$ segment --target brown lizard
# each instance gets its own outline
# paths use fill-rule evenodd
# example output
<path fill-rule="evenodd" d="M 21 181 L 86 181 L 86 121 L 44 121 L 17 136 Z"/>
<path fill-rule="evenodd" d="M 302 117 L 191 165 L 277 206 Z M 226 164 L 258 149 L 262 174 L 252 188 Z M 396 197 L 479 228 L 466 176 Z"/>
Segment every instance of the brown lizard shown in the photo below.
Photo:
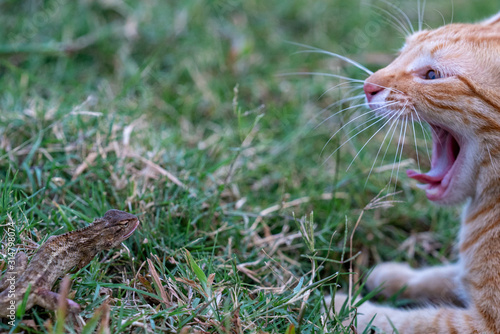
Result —
<path fill-rule="evenodd" d="M 31 286 L 26 306 L 26 310 L 34 305 L 38 305 L 51 310 L 56 310 L 59 298 L 59 294 L 51 291 L 56 280 L 74 267 L 83 268 L 93 259 L 98 252 L 116 247 L 133 233 L 139 224 L 138 218 L 131 214 L 117 210 L 108 210 L 102 218 L 95 219 L 93 223 L 86 227 L 57 236 L 52 236 L 41 246 L 28 264 L 27 257 L 24 252 L 18 252 L 15 259 L 15 267 L 8 269 L 0 283 L 0 316 L 14 320 L 17 307 L 21 304 L 28 287 Z M 79 313 L 80 309 L 79 304 L 67 298 L 68 311 L 74 314 Z"/>

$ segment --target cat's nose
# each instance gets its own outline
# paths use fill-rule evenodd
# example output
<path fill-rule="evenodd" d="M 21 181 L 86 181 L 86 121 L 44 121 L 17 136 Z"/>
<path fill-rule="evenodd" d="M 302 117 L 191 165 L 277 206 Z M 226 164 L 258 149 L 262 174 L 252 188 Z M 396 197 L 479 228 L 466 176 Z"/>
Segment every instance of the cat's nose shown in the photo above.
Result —
<path fill-rule="evenodd" d="M 374 97 L 375 95 L 384 90 L 384 88 L 379 85 L 376 85 L 366 81 L 363 87 L 368 103 L 370 103 Z"/>

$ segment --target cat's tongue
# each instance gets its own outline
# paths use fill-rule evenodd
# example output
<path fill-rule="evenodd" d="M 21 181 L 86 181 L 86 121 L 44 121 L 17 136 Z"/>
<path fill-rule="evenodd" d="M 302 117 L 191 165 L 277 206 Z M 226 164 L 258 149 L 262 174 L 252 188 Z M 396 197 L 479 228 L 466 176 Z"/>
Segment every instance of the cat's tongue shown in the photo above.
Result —
<path fill-rule="evenodd" d="M 432 155 L 431 170 L 424 174 L 419 173 L 413 170 L 408 170 L 406 175 L 424 184 L 420 187 L 426 190 L 427 197 L 431 200 L 437 200 L 442 199 L 450 181 L 451 175 L 448 174 L 456 160 L 458 145 L 456 141 L 450 133 L 440 128 L 434 128 L 433 135 L 433 146 Z"/>

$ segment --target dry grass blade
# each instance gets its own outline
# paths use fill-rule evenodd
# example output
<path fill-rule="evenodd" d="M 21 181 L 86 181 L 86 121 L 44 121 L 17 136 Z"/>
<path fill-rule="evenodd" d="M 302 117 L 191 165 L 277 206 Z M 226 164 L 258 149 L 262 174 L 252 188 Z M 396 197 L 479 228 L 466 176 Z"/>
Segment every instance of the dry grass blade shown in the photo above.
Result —
<path fill-rule="evenodd" d="M 161 280 L 154 266 L 153 262 L 149 259 L 147 259 L 150 275 L 152 276 L 155 283 L 157 292 L 159 292 L 164 303 L 168 306 L 170 306 L 171 302 L 167 295 L 163 286 L 161 282 Z"/>
<path fill-rule="evenodd" d="M 196 192 L 192 189 L 190 188 L 178 179 L 175 175 L 168 171 L 163 168 L 157 164 L 133 152 L 127 152 L 127 156 L 137 159 L 141 161 L 151 168 L 152 168 L 159 173 L 164 176 L 165 176 L 171 181 L 175 184 L 184 189 L 189 191 L 192 195 L 196 197 Z"/>
<path fill-rule="evenodd" d="M 68 297 L 71 281 L 69 275 L 66 275 L 63 279 L 60 286 L 59 295 L 57 303 L 56 318 L 56 324 L 55 333 L 64 333 L 64 327 L 66 320 L 68 312 Z"/>
<path fill-rule="evenodd" d="M 393 206 L 393 204 L 400 201 L 386 200 L 387 198 L 392 197 L 398 193 L 391 193 L 381 196 L 381 194 L 386 190 L 384 188 L 364 207 L 359 215 L 354 227 L 351 233 L 349 241 L 349 258 L 352 259 L 353 258 L 353 240 L 355 232 L 360 223 L 365 211 L 374 209 L 379 208 L 389 208 Z M 354 273 L 353 268 L 353 260 L 349 261 L 349 277 L 348 300 L 352 302 L 353 281 L 353 277 Z M 349 312 L 349 321 L 351 322 L 353 319 L 353 314 Z"/>
<path fill-rule="evenodd" d="M 110 319 L 110 308 L 108 302 L 109 301 L 105 301 L 98 310 L 98 311 L 102 314 L 100 323 L 99 334 L 111 334 L 109 325 Z"/>
<path fill-rule="evenodd" d="M 88 167 L 92 165 L 98 156 L 98 153 L 96 152 L 91 152 L 85 159 L 83 163 L 78 166 L 75 170 L 72 177 L 72 180 L 76 180 Z"/>

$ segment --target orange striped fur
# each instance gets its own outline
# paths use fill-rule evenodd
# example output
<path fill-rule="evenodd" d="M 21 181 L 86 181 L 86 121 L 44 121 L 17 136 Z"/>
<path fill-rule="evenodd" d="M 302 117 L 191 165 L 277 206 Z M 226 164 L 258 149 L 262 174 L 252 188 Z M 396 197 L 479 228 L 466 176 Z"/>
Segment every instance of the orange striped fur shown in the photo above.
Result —
<path fill-rule="evenodd" d="M 367 302 L 358 307 L 357 326 L 360 334 L 374 316 L 372 325 L 387 333 L 394 333 L 393 324 L 399 333 L 500 333 L 500 14 L 479 24 L 450 24 L 435 30 L 420 31 L 409 37 L 399 55 L 391 64 L 371 75 L 364 84 L 368 102 L 373 103 L 372 110 L 389 101 L 398 103 L 384 107 L 377 112 L 387 117 L 404 109 L 402 116 L 411 115 L 428 123 L 450 143 L 441 145 L 444 151 L 454 154 L 453 158 L 436 157 L 436 166 L 441 161 L 445 167 L 434 167 L 440 179 L 433 184 L 429 175 L 408 175 L 429 184 L 426 189 L 428 198 L 438 203 L 448 205 L 466 202 L 463 214 L 459 239 L 459 261 L 454 264 L 434 268 L 414 269 L 403 263 L 385 263 L 376 267 L 368 279 L 367 286 L 372 289 L 382 285 L 384 295 L 390 296 L 406 286 L 402 296 L 427 302 L 431 306 L 414 309 L 396 309 Z M 336 308 L 340 308 L 346 297 L 338 294 L 335 301 Z"/>

